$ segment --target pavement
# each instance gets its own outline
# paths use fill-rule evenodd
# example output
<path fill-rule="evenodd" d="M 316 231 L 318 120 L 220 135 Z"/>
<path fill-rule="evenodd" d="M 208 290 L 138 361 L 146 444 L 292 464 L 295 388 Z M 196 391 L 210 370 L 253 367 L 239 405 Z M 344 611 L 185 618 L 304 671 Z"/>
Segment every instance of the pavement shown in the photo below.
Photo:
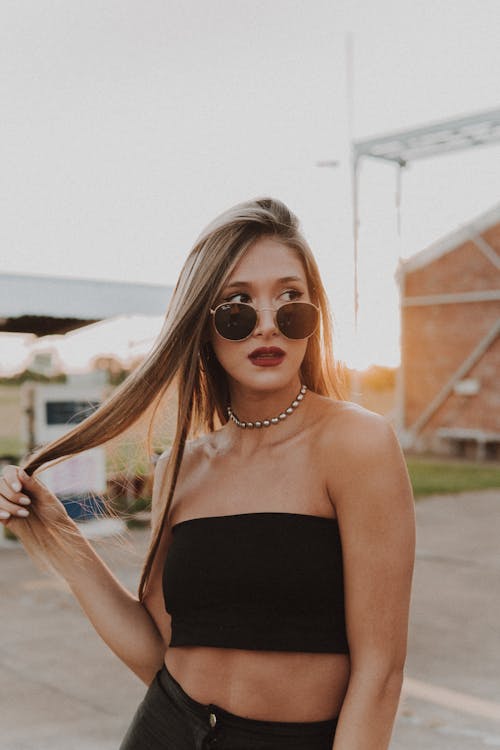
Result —
<path fill-rule="evenodd" d="M 483 750 L 500 746 L 500 489 L 425 498 L 417 502 L 417 550 L 410 618 L 408 652 L 403 689 L 390 748 L 396 750 Z M 95 633 L 64 581 L 38 571 L 19 543 L 0 538 L 2 629 L 0 641 L 0 750 L 116 750 L 147 687 L 114 655 Z M 88 533 L 99 553 L 125 586 L 135 593 L 142 561 L 150 533 L 142 528 L 129 531 L 125 546 L 89 526 Z"/>

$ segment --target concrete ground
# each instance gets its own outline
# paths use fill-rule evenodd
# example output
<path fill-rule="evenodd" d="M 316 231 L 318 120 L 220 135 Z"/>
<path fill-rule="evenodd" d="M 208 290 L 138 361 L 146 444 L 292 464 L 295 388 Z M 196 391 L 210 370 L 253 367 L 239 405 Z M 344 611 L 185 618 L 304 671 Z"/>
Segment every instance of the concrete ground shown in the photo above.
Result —
<path fill-rule="evenodd" d="M 500 489 L 429 498 L 417 502 L 417 550 L 405 682 L 390 750 L 480 750 L 500 747 Z M 116 750 L 146 687 L 116 658 L 96 634 L 65 584 L 38 572 L 19 544 L 0 539 L 0 597 L 2 604 L 0 651 L 0 749 L 10 750 Z M 135 593 L 141 561 L 148 540 L 148 531 L 133 530 L 129 547 L 122 549 L 108 539 L 93 542 L 122 583 Z"/>

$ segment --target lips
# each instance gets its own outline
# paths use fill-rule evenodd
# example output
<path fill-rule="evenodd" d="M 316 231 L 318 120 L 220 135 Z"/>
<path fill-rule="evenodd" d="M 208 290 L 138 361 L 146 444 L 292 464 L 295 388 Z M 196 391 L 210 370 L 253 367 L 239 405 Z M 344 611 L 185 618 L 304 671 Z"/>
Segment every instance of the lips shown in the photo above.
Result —
<path fill-rule="evenodd" d="M 261 347 L 248 354 L 249 358 L 254 359 L 263 359 L 268 358 L 270 359 L 284 356 L 285 352 L 277 347 Z"/>

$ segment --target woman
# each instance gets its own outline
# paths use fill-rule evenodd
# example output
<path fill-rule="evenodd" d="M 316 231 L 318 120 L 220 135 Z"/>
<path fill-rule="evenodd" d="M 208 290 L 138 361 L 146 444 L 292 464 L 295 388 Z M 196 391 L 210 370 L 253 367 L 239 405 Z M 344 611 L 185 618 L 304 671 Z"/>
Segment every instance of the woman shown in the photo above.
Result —
<path fill-rule="evenodd" d="M 32 456 L 24 468 L 6 467 L 0 487 L 0 511 L 32 556 L 62 574 L 102 639 L 149 686 L 122 743 L 121 750 L 224 748 L 228 749 L 387 750 L 401 691 L 406 652 L 409 607 L 415 543 L 414 504 L 405 462 L 394 432 L 385 418 L 345 400 L 332 353 L 329 305 L 316 263 L 292 213 L 279 201 L 265 198 L 237 205 L 217 218 L 198 238 L 180 274 L 162 330 L 150 356 L 96 412 L 69 433 Z M 156 463 L 152 505 L 152 537 L 136 599 L 117 580 L 67 516 L 60 501 L 32 474 L 46 463 L 104 443 L 131 426 L 151 404 L 157 404 L 175 381 L 178 389 L 178 420 L 173 446 Z"/>

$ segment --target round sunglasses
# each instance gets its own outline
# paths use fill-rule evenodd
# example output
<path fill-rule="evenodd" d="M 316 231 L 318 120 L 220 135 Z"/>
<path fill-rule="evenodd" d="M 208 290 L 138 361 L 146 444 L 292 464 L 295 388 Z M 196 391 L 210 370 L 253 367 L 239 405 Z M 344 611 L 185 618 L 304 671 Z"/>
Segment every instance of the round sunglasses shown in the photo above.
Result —
<path fill-rule="evenodd" d="M 223 338 L 234 341 L 241 341 L 249 338 L 257 325 L 258 313 L 264 310 L 272 310 L 275 314 L 275 323 L 284 336 L 291 339 L 302 339 L 309 338 L 316 330 L 319 320 L 319 307 L 309 302 L 293 301 L 282 305 L 278 308 L 262 308 L 258 310 L 248 303 L 230 302 L 224 302 L 209 310 L 213 317 L 216 330 Z"/>

